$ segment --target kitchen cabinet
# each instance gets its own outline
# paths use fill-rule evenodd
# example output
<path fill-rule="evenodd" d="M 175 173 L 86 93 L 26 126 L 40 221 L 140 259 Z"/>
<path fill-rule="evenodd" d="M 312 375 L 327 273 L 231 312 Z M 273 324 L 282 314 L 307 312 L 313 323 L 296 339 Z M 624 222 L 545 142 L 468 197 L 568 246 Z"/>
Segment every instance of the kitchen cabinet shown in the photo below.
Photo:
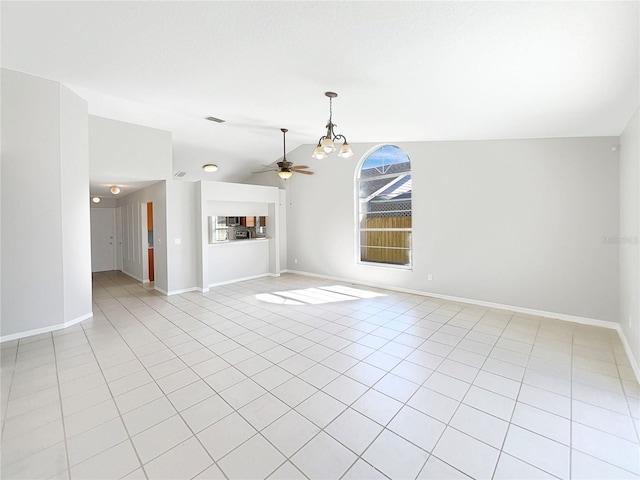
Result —
<path fill-rule="evenodd" d="M 241 217 L 240 220 L 240 225 L 244 227 L 255 227 L 256 225 L 256 218 L 255 216 L 251 216 L 249 217 Z"/>
<path fill-rule="evenodd" d="M 147 230 L 149 231 L 153 231 L 153 205 L 150 201 L 150 203 L 147 203 Z"/>
<path fill-rule="evenodd" d="M 154 281 L 155 277 L 154 266 L 154 249 L 149 247 L 148 252 L 148 256 L 149 276 L 149 281 Z"/>

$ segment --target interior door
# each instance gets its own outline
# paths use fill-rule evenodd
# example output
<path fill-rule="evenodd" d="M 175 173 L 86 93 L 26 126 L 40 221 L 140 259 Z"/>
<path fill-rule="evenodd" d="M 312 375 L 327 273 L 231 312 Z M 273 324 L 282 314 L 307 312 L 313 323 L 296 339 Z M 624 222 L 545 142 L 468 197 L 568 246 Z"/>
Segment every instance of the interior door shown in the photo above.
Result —
<path fill-rule="evenodd" d="M 116 269 L 122 272 L 123 268 L 123 235 L 122 212 L 122 207 L 117 207 L 115 212 L 116 230 Z"/>
<path fill-rule="evenodd" d="M 116 269 L 115 228 L 115 209 L 111 208 L 90 208 L 91 230 L 91 260 L 92 272 L 112 271 Z"/>

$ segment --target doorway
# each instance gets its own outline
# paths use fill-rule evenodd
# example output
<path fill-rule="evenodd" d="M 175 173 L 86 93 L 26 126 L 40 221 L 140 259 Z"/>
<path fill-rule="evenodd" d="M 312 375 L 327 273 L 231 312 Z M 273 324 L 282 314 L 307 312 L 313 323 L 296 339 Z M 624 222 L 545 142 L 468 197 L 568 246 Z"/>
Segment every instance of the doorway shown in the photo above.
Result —
<path fill-rule="evenodd" d="M 91 268 L 92 272 L 112 271 L 116 269 L 116 255 L 115 240 L 116 222 L 115 209 L 111 208 L 90 208 L 91 242 Z"/>

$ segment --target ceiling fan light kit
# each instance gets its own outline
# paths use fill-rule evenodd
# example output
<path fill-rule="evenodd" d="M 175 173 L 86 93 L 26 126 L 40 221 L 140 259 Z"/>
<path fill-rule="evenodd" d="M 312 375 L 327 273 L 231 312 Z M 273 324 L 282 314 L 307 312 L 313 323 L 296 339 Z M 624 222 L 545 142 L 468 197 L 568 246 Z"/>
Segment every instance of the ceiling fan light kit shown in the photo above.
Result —
<path fill-rule="evenodd" d="M 278 173 L 278 175 L 281 179 L 285 180 L 290 179 L 293 173 L 290 169 L 286 168 L 282 168 Z"/>
<path fill-rule="evenodd" d="M 286 158 L 286 133 L 289 130 L 285 128 L 280 128 L 283 135 L 283 157 L 282 161 L 278 162 L 277 164 L 279 168 L 278 175 L 281 179 L 285 180 L 289 179 L 292 175 L 291 167 L 293 162 L 289 162 Z"/>
<path fill-rule="evenodd" d="M 330 114 L 328 122 L 326 126 L 328 132 L 320 138 L 313 152 L 312 157 L 316 159 L 324 159 L 328 157 L 328 154 L 332 153 L 336 150 L 335 141 L 343 141 L 343 144 L 341 145 L 337 155 L 341 158 L 347 158 L 353 155 L 353 152 L 344 135 L 335 133 L 334 129 L 337 125 L 332 122 L 332 100 L 338 96 L 338 94 L 334 92 L 325 92 L 325 96 L 329 97 L 330 105 Z"/>
<path fill-rule="evenodd" d="M 306 165 L 292 165 L 294 164 L 286 159 L 286 134 L 289 130 L 285 128 L 280 128 L 283 135 L 283 156 L 281 161 L 277 162 L 277 169 L 269 168 L 259 171 L 251 172 L 255 174 L 276 171 L 279 177 L 284 180 L 290 179 L 293 173 L 300 173 L 313 176 L 314 172 L 307 170 L 309 167 Z"/>

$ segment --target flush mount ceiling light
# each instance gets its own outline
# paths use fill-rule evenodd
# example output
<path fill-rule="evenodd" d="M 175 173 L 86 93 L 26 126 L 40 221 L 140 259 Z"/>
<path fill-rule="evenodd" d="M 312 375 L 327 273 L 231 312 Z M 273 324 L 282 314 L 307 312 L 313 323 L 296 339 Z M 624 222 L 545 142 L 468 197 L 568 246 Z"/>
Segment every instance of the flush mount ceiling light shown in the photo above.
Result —
<path fill-rule="evenodd" d="M 95 196 L 93 197 L 92 198 L 92 202 L 98 204 L 96 203 L 100 203 L 101 199 L 99 198 L 101 197 Z"/>
<path fill-rule="evenodd" d="M 330 103 L 330 115 L 329 120 L 326 126 L 327 130 L 327 133 L 319 139 L 318 144 L 311 157 L 318 159 L 324 159 L 336 149 L 334 142 L 337 140 L 343 140 L 344 142 L 340 147 L 338 154 L 338 157 L 347 158 L 353 155 L 353 152 L 344 135 L 334 133 L 334 129 L 337 125 L 332 122 L 332 99 L 338 96 L 336 92 L 325 92 L 325 96 L 329 97 Z"/>
<path fill-rule="evenodd" d="M 114 185 L 110 188 L 110 192 L 115 195 L 119 194 L 121 190 L 120 189 L 119 187 Z"/>
<path fill-rule="evenodd" d="M 214 164 L 206 164 L 202 167 L 205 172 L 210 173 L 216 172 L 218 170 L 218 166 Z"/>

